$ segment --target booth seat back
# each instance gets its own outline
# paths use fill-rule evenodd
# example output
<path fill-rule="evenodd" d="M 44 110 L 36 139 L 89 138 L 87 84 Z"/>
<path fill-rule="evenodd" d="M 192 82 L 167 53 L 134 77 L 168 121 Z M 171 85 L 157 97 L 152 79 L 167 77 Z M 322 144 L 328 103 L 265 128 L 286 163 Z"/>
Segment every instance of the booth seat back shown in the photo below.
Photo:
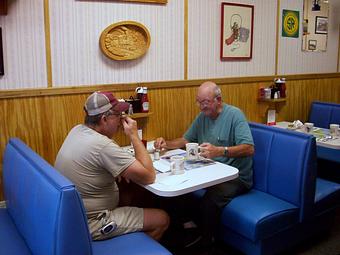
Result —
<path fill-rule="evenodd" d="M 250 123 L 250 126 L 254 141 L 255 147 L 255 153 L 253 159 L 254 177 L 254 186 L 253 188 L 270 194 L 281 199 L 291 203 L 300 208 L 300 221 L 312 214 L 315 191 L 316 165 L 316 145 L 315 138 L 309 135 L 290 131 L 255 123 Z"/>
<path fill-rule="evenodd" d="M 92 254 L 91 237 L 90 237 L 85 213 L 81 199 L 73 184 L 59 173 L 38 155 L 18 139 L 12 138 L 7 145 L 4 156 L 3 173 L 4 192 L 7 209 L 18 230 L 34 255 L 40 255 Z"/>
<path fill-rule="evenodd" d="M 317 102 L 312 102 L 309 115 L 309 122 L 315 123 L 314 124 L 314 126 L 320 127 L 328 129 L 330 124 L 340 124 L 340 104 L 331 103 L 319 102 L 315 101 Z"/>

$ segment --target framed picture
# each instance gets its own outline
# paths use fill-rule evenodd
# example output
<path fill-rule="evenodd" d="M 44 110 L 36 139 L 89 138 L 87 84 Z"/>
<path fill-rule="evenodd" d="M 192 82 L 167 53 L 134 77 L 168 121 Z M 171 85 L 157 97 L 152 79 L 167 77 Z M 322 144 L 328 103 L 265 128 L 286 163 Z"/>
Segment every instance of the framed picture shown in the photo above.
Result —
<path fill-rule="evenodd" d="M 316 16 L 315 25 L 315 34 L 328 34 L 328 17 Z"/>
<path fill-rule="evenodd" d="M 308 50 L 316 50 L 317 44 L 317 40 L 308 40 Z"/>
<path fill-rule="evenodd" d="M 1 76 L 4 75 L 4 67 L 3 52 L 2 37 L 2 29 L 0 26 L 0 74 Z"/>
<path fill-rule="evenodd" d="M 231 3 L 225 3 L 221 2 L 221 33 L 220 56 L 220 60 L 248 60 L 252 58 L 253 34 L 253 24 L 254 6 L 250 5 L 239 4 Z"/>

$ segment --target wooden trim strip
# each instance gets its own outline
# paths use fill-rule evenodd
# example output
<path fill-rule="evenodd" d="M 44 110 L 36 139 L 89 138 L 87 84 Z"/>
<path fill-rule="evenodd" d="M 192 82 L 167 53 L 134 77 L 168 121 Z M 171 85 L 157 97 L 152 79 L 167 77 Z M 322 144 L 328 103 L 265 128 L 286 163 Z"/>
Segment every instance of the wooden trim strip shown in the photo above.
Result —
<path fill-rule="evenodd" d="M 45 43 L 46 59 L 47 79 L 47 87 L 50 88 L 53 86 L 52 81 L 52 69 L 51 52 L 51 48 L 50 29 L 50 25 L 49 6 L 49 0 L 44 0 L 44 18 L 45 38 Z"/>
<path fill-rule="evenodd" d="M 340 25 L 339 23 L 338 34 L 338 52 L 337 67 L 337 72 L 340 72 Z"/>
<path fill-rule="evenodd" d="M 187 80 L 188 78 L 188 0 L 185 0 L 184 3 L 184 80 Z"/>
<path fill-rule="evenodd" d="M 278 67 L 279 49 L 279 37 L 280 37 L 279 33 L 280 29 L 279 27 L 280 15 L 280 0 L 277 0 L 277 7 L 276 24 L 276 39 L 275 56 L 275 75 L 279 74 L 278 73 Z"/>
<path fill-rule="evenodd" d="M 0 90 L 0 99 L 11 98 L 18 98 L 42 96 L 48 96 L 72 94 L 78 94 L 91 93 L 94 91 L 111 91 L 115 92 L 122 91 L 134 91 L 136 87 L 145 86 L 151 89 L 160 89 L 173 88 L 198 86 L 208 79 L 202 80 L 186 80 L 172 81 L 150 82 L 141 83 L 119 84 L 101 84 L 89 86 L 66 87 L 33 89 L 7 90 Z M 219 85 L 252 83 L 265 82 L 270 82 L 278 76 L 272 75 L 274 76 L 265 76 L 243 77 L 209 79 Z M 284 75 L 287 81 L 292 80 L 327 79 L 330 78 L 340 78 L 340 73 L 326 73 L 322 74 L 310 74 L 288 75 Z"/>

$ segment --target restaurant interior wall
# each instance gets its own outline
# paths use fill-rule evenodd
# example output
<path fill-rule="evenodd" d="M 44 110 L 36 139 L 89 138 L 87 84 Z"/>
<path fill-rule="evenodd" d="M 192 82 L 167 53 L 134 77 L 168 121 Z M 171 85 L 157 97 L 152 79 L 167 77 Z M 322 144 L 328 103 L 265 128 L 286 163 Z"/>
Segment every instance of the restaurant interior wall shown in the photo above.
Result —
<path fill-rule="evenodd" d="M 145 138 L 149 140 L 161 135 L 168 138 L 181 136 L 198 112 L 194 99 L 197 87 L 203 80 L 212 79 L 222 86 L 224 100 L 241 108 L 250 121 L 264 122 L 267 109 L 271 105 L 257 102 L 257 91 L 260 86 L 269 86 L 275 76 L 287 76 L 287 101 L 274 106 L 278 111 L 278 118 L 288 120 L 300 119 L 306 121 L 310 102 L 316 100 L 340 103 L 340 76 L 337 71 L 339 36 L 339 29 L 330 29 L 329 34 L 329 46 L 326 53 L 301 53 L 301 36 L 297 39 L 280 38 L 281 28 L 277 31 L 276 23 L 277 7 L 302 11 L 303 1 L 245 0 L 241 3 L 255 5 L 253 58 L 249 61 L 219 61 L 220 28 L 220 3 L 227 1 L 208 0 L 168 0 L 167 5 L 113 1 L 25 0 L 27 1 L 8 1 L 8 14 L 0 16 L 3 40 L 5 75 L 0 77 L 0 115 L 2 119 L 0 127 L 0 162 L 2 162 L 2 154 L 9 137 L 19 137 L 48 161 L 53 164 L 57 152 L 70 128 L 83 120 L 82 106 L 87 96 L 94 90 L 107 90 L 114 91 L 118 97 L 127 98 L 134 93 L 134 88 L 143 85 L 148 86 L 152 114 L 147 118 L 138 119 L 138 123 L 143 129 Z M 151 46 L 146 55 L 134 61 L 112 61 L 105 57 L 99 49 L 99 38 L 101 31 L 111 24 L 122 20 L 133 20 L 142 23 L 149 29 L 151 36 Z M 115 137 L 122 146 L 129 143 L 121 132 Z M 330 27 L 339 27 L 339 24 L 331 24 L 333 15 L 331 11 L 330 20 Z M 0 201 L 2 197 L 2 188 L 0 182 Z M 336 1 L 329 1 L 331 8 Z M 276 44 L 277 32 L 279 40 Z"/>

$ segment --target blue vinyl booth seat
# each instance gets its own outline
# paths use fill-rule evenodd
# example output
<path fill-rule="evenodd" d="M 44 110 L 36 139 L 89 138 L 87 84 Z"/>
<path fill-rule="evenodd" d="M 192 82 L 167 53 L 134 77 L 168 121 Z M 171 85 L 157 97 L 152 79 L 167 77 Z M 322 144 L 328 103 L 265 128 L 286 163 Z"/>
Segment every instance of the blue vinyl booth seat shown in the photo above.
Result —
<path fill-rule="evenodd" d="M 322 102 L 314 101 L 316 102 L 312 102 L 310 109 L 309 117 L 308 121 L 314 123 L 314 126 L 319 127 L 325 128 L 329 129 L 329 125 L 332 124 L 340 124 L 340 104 Z"/>
<path fill-rule="evenodd" d="M 219 238 L 223 241 L 246 254 L 277 254 L 290 248 L 302 240 L 331 227 L 334 219 L 336 209 L 340 204 L 340 184 L 316 178 L 316 143 L 314 137 L 301 133 L 270 127 L 261 124 L 249 123 L 255 144 L 255 154 L 253 158 L 254 176 L 253 175 L 254 185 L 250 192 L 233 199 L 222 211 Z M 193 195 L 201 197 L 204 192 L 200 191 Z"/>
<path fill-rule="evenodd" d="M 12 137 L 6 147 L 3 165 L 3 177 L 4 193 L 6 201 L 6 208 L 0 208 L 0 254 L 21 255 L 31 254 L 38 255 L 88 255 L 92 254 L 103 255 L 126 254 L 165 255 L 172 254 L 158 243 L 144 233 L 140 232 L 128 234 L 107 240 L 93 242 L 89 233 L 86 216 L 82 201 L 73 183 L 63 176 L 44 160 L 18 139 Z"/>

